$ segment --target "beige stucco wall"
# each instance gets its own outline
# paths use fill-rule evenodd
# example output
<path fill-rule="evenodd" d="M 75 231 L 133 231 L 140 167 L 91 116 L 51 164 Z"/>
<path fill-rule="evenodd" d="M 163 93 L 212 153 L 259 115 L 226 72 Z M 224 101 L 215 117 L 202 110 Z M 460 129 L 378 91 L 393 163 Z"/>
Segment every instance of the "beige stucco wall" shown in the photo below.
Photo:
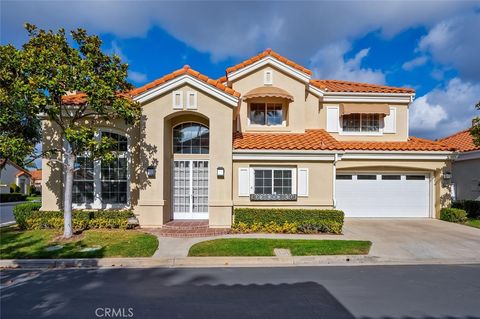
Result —
<path fill-rule="evenodd" d="M 453 164 L 452 173 L 452 179 L 456 189 L 456 195 L 458 200 L 480 200 L 480 187 L 475 187 L 474 183 L 480 183 L 480 157 L 479 159 L 475 159 L 459 161 L 455 161 Z"/>
<path fill-rule="evenodd" d="M 333 207 L 333 162 L 292 161 L 280 162 L 258 161 L 234 161 L 233 166 L 233 202 L 236 207 L 245 207 L 249 206 L 260 207 L 286 207 L 307 208 L 329 208 Z M 250 201 L 249 197 L 238 196 L 239 191 L 238 188 L 238 177 L 239 168 L 260 167 L 261 167 L 304 168 L 309 168 L 308 186 L 309 192 L 308 197 L 298 197 L 297 201 Z"/>
<path fill-rule="evenodd" d="M 138 205 L 135 210 L 142 225 L 147 226 L 159 226 L 172 219 L 171 208 L 171 163 L 174 158 L 172 150 L 172 127 L 182 122 L 193 121 L 208 124 L 210 132 L 210 151 L 208 156 L 202 155 L 175 155 L 175 159 L 185 158 L 194 159 L 209 159 L 209 222 L 212 227 L 229 227 L 231 223 L 232 202 L 231 198 L 232 164 L 232 141 L 231 143 L 233 116 L 233 108 L 214 98 L 188 85 L 184 85 L 174 89 L 180 91 L 197 91 L 198 110 L 173 110 L 172 105 L 172 92 L 167 93 L 148 102 L 143 105 L 143 116 L 142 127 L 144 132 L 143 143 L 151 147 L 153 151 L 148 158 L 143 156 L 141 160 L 144 167 L 154 164 L 156 168 L 156 178 L 148 180 L 148 185 L 140 191 Z M 226 176 L 222 179 L 217 178 L 216 167 L 224 167 Z"/>
<path fill-rule="evenodd" d="M 432 182 L 432 188 L 431 192 L 432 196 L 432 201 L 431 205 L 434 211 L 435 218 L 439 218 L 441 208 L 449 205 L 451 201 L 450 185 L 442 182 L 443 171 L 451 171 L 451 163 L 447 161 L 419 160 L 342 160 L 337 163 L 337 171 L 370 171 L 374 172 L 389 171 L 394 171 L 398 172 L 407 171 L 415 171 L 429 173 L 431 174 Z"/>

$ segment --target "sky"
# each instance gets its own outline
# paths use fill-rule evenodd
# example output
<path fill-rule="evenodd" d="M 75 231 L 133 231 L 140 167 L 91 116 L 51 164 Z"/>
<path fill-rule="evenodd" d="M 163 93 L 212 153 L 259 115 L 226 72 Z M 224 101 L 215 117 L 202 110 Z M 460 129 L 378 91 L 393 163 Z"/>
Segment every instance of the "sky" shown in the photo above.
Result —
<path fill-rule="evenodd" d="M 446 136 L 469 127 L 473 117 L 480 115 L 473 105 L 480 100 L 480 1 L 358 1 L 276 2 L 224 1 L 220 2 L 152 1 L 0 1 L 0 41 L 2 45 L 10 43 L 19 47 L 28 39 L 22 25 L 27 21 L 41 28 L 55 30 L 62 27 L 68 30 L 84 27 L 89 33 L 100 35 L 105 51 L 119 55 L 129 66 L 129 80 L 138 87 L 186 65 L 213 78 L 224 76 L 226 68 L 269 48 L 313 71 L 315 78 L 356 81 L 415 88 L 417 94 L 410 111 L 410 135 L 432 139 Z"/>

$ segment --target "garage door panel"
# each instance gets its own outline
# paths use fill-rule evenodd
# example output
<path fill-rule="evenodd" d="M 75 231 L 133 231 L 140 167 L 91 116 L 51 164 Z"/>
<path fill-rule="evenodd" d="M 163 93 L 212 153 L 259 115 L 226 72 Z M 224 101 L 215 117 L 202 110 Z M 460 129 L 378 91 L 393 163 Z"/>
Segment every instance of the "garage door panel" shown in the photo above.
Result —
<path fill-rule="evenodd" d="M 344 211 L 346 217 L 429 217 L 429 179 L 419 180 L 407 180 L 405 174 L 396 174 L 401 176 L 401 180 L 395 179 L 396 180 L 382 179 L 382 174 L 377 174 L 377 180 L 361 180 L 357 179 L 357 174 L 353 174 L 352 179 L 336 179 L 336 190 L 337 208 Z"/>

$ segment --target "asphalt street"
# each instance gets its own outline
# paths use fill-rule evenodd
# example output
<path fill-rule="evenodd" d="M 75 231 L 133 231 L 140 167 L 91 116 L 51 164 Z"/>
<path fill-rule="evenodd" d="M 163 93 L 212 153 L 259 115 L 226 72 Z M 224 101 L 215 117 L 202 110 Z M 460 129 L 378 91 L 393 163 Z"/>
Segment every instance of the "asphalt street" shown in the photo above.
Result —
<path fill-rule="evenodd" d="M 450 318 L 480 318 L 480 265 L 423 265 L 419 266 L 366 266 L 271 268 L 212 268 L 182 269 L 165 268 L 147 269 L 67 269 L 37 270 L 1 270 L 0 306 L 1 318 L 242 318 Z"/>

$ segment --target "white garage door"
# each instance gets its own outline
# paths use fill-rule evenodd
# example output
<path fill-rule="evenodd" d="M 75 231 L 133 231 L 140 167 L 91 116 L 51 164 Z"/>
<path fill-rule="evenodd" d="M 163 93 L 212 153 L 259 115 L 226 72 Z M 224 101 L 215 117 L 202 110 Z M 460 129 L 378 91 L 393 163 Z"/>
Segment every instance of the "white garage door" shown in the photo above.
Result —
<path fill-rule="evenodd" d="M 376 173 L 337 173 L 336 180 L 336 194 L 337 208 L 344 211 L 346 217 L 429 217 L 430 197 L 429 174 L 413 174 L 397 173 L 382 174 Z"/>

